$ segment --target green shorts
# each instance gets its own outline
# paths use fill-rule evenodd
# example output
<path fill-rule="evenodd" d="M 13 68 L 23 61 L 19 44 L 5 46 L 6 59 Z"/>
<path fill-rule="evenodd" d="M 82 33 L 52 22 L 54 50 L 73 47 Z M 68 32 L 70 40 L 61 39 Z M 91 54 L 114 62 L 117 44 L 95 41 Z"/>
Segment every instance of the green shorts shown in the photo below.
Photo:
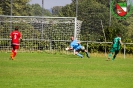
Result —
<path fill-rule="evenodd" d="M 112 47 L 110 51 L 112 53 L 116 52 L 114 53 L 117 54 L 118 54 L 120 49 L 117 47 Z"/>

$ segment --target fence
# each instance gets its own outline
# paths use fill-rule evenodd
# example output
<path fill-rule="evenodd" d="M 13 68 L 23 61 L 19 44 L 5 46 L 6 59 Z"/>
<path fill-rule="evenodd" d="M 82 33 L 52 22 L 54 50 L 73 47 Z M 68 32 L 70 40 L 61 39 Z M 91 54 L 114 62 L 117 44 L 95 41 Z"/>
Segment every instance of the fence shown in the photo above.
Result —
<path fill-rule="evenodd" d="M 11 48 L 11 46 L 9 36 L 10 32 L 14 29 L 15 26 L 19 26 L 19 30 L 22 34 L 23 41 L 21 43 L 19 52 L 20 51 L 43 51 L 48 51 L 52 52 L 56 51 L 61 52 L 66 52 L 65 49 L 68 45 L 69 47 L 70 40 L 70 36 L 74 36 L 82 41 L 82 45 L 84 45 L 88 50 L 88 51 L 92 53 L 99 52 L 105 53 L 109 52 L 109 51 L 111 47 L 111 42 L 98 42 L 99 37 L 105 37 L 102 28 L 101 21 L 97 21 L 97 24 L 101 26 L 101 29 L 96 29 L 93 31 L 92 29 L 90 33 L 86 34 L 86 32 L 84 33 L 80 33 L 84 31 L 82 30 L 81 32 L 81 27 L 82 21 L 78 21 L 77 18 L 73 17 L 44 17 L 26 16 L 0 16 L 0 51 L 3 51 L 10 52 Z M 125 58 L 126 52 L 126 45 L 133 45 L 133 43 L 125 43 L 123 48 L 121 52 L 124 54 L 124 58 Z M 83 35 L 84 36 L 88 35 L 87 39 L 83 39 Z M 92 44 L 96 44 L 96 47 L 92 46 Z M 84 41 L 85 40 L 87 41 Z"/>

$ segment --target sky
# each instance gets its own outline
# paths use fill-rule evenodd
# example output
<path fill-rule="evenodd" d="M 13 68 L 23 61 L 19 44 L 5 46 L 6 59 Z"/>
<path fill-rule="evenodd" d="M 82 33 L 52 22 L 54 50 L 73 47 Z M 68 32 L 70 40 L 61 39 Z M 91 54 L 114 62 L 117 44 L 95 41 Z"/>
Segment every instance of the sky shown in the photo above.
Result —
<path fill-rule="evenodd" d="M 42 6 L 46 9 L 50 9 L 54 7 L 55 6 L 66 6 L 64 5 L 69 4 L 73 1 L 71 0 L 43 0 L 44 2 L 44 6 Z M 30 4 L 35 4 L 36 3 L 40 4 L 41 7 L 42 5 L 42 0 L 31 0 Z M 133 0 L 131 0 L 132 2 L 133 2 Z M 129 0 L 129 1 L 130 1 L 130 0 Z"/>
<path fill-rule="evenodd" d="M 55 6 L 66 6 L 64 5 L 69 4 L 73 1 L 71 0 L 43 0 L 44 2 L 44 6 L 43 7 L 46 9 L 50 9 Z M 42 6 L 42 0 L 31 0 L 30 4 L 34 4 L 37 3 L 41 5 Z"/>

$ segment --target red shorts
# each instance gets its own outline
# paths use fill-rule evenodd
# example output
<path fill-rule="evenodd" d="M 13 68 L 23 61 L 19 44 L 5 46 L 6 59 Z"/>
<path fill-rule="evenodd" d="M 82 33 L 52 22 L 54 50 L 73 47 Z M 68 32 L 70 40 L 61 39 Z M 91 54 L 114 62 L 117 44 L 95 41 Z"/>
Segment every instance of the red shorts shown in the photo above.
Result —
<path fill-rule="evenodd" d="M 12 45 L 12 47 L 15 51 L 15 49 L 19 49 L 19 45 Z"/>

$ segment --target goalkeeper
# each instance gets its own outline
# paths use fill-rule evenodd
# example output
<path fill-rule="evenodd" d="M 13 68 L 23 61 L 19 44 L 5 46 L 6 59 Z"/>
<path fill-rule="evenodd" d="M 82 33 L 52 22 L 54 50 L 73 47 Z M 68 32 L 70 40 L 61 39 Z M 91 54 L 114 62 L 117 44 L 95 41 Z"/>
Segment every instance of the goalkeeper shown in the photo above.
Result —
<path fill-rule="evenodd" d="M 111 57 L 112 59 L 112 60 L 113 62 L 119 52 L 120 50 L 120 46 L 124 44 L 122 43 L 120 34 L 118 34 L 117 37 L 114 38 L 112 47 L 109 54 L 108 55 L 108 59 L 109 61 Z M 113 53 L 114 54 L 113 59 L 112 57 Z"/>
<path fill-rule="evenodd" d="M 71 39 L 70 48 L 66 48 L 66 50 L 75 50 L 74 56 L 75 55 L 76 55 L 82 58 L 84 58 L 82 57 L 84 56 L 79 53 L 80 51 L 85 52 L 87 57 L 90 58 L 89 54 L 88 54 L 87 50 L 85 50 L 84 46 L 81 46 L 80 42 L 77 42 L 77 40 L 74 40 L 74 37 L 71 37 Z"/>

